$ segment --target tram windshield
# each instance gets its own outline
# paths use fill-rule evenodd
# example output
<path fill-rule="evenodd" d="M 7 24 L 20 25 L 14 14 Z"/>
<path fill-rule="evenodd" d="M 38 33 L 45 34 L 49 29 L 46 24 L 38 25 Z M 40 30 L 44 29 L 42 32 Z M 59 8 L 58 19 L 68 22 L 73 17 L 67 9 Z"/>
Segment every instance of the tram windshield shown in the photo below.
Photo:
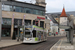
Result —
<path fill-rule="evenodd" d="M 32 36 L 30 32 L 25 32 L 25 37 L 27 38 L 31 38 Z"/>

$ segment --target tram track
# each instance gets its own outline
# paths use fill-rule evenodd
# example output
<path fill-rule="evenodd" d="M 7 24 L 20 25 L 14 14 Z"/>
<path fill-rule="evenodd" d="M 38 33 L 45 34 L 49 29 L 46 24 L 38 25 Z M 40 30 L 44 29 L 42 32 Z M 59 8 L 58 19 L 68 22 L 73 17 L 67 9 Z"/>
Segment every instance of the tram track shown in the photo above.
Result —
<path fill-rule="evenodd" d="M 50 48 L 60 39 L 64 37 L 48 37 L 46 42 L 43 42 L 35 44 L 22 44 L 14 46 L 12 46 L 0 49 L 1 50 L 50 50 Z"/>

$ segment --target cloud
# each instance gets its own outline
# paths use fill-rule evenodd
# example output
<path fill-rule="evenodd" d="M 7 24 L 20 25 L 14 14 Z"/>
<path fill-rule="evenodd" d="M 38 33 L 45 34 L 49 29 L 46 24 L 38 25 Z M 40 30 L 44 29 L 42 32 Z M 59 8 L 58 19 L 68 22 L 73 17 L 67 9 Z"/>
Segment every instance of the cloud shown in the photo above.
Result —
<path fill-rule="evenodd" d="M 66 12 L 67 11 L 74 11 L 75 7 L 74 3 L 75 1 L 75 0 L 46 0 L 47 5 L 46 8 L 46 9 L 48 13 L 55 12 L 61 12 L 61 11 L 63 8 L 63 4 L 64 4 Z"/>

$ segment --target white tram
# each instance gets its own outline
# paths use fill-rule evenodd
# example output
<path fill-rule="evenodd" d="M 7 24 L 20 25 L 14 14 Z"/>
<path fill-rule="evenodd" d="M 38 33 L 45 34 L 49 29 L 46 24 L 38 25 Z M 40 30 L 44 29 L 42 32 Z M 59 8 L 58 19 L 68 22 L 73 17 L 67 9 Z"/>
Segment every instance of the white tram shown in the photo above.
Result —
<path fill-rule="evenodd" d="M 40 27 L 34 25 L 32 26 L 25 26 L 25 34 L 24 38 L 23 43 L 36 43 L 44 41 L 48 40 L 47 39 L 47 37 L 46 30 Z"/>

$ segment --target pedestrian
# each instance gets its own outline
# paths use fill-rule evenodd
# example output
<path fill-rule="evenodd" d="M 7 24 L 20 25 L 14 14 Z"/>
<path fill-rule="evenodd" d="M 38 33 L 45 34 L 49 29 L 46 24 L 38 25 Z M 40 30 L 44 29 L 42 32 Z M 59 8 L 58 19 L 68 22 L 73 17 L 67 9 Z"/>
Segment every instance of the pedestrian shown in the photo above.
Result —
<path fill-rule="evenodd" d="M 55 37 L 55 34 L 54 35 Z"/>

